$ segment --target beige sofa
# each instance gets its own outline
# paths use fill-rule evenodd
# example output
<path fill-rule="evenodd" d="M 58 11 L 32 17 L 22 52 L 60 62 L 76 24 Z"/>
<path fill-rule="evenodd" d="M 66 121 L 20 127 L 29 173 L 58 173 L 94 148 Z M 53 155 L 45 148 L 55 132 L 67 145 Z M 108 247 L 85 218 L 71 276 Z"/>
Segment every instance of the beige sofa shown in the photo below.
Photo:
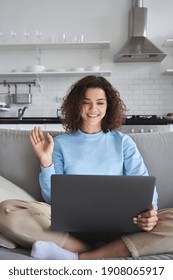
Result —
<path fill-rule="evenodd" d="M 30 199 L 43 200 L 41 194 L 39 186 L 38 177 L 40 166 L 38 161 L 32 149 L 29 139 L 29 131 L 0 130 L 0 201 L 11 198 Z M 173 207 L 173 132 L 166 133 L 144 133 L 132 134 L 130 135 L 136 143 L 143 157 L 150 174 L 155 176 L 157 179 L 157 185 L 159 196 L 159 208 Z M 0 259 L 31 259 L 29 256 L 29 251 L 18 247 L 14 249 L 15 245 L 0 234 Z M 141 259 L 173 259 L 173 254 L 165 254 L 161 255 L 144 257 Z M 51 132 L 54 137 L 58 132 Z"/>

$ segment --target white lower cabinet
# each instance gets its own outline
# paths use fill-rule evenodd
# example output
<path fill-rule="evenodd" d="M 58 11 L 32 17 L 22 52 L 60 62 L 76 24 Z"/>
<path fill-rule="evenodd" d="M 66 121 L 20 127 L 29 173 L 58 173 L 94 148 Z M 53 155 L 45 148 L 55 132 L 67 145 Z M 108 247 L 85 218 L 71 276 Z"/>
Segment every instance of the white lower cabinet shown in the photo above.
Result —
<path fill-rule="evenodd" d="M 44 131 L 65 131 L 61 124 L 28 124 L 20 125 L 22 124 L 18 125 L 20 124 L 16 125 L 17 127 L 17 129 L 22 130 L 32 130 L 35 126 L 38 127 L 42 127 L 40 128 Z"/>
<path fill-rule="evenodd" d="M 173 124 L 170 124 L 170 131 L 173 131 Z"/>
<path fill-rule="evenodd" d="M 65 130 L 62 125 L 63 124 L 46 124 L 46 129 L 44 130 L 49 131 L 57 131 L 64 132 Z"/>
<path fill-rule="evenodd" d="M 39 126 L 43 129 L 41 130 L 45 130 L 45 124 L 1 124 L 0 127 L 0 129 L 4 129 L 19 130 L 29 130 L 29 131 L 33 129 L 35 125 L 36 126 L 38 127 Z"/>
<path fill-rule="evenodd" d="M 27 130 L 31 131 L 34 127 L 41 127 L 41 128 L 44 132 L 45 130 L 46 125 L 44 124 L 22 124 L 24 125 L 20 124 L 18 124 L 16 125 L 18 130 Z"/>
<path fill-rule="evenodd" d="M 38 127 L 42 127 L 40 128 L 44 131 L 57 131 L 64 132 L 65 130 L 62 125 L 63 124 L 0 124 L 0 129 L 23 130 L 27 130 L 31 131 L 35 126 Z M 164 132 L 173 132 L 173 124 L 171 124 L 169 125 L 163 126 L 165 125 L 159 126 L 161 128 L 157 129 L 153 129 L 156 127 L 152 126 L 146 126 L 144 130 L 145 131 L 141 131 L 138 126 L 134 126 L 135 128 L 133 132 L 133 128 L 129 126 L 123 126 L 122 131 L 124 133 L 129 133 L 136 132 L 134 133 L 140 132 L 153 132 L 157 131 Z M 143 125 L 142 127 L 144 127 Z"/>
<path fill-rule="evenodd" d="M 18 128 L 16 126 L 18 125 L 14 124 L 0 124 L 0 129 L 8 129 L 15 130 Z"/>
<path fill-rule="evenodd" d="M 60 124 L 0 124 L 0 129 L 4 129 L 19 130 L 27 130 L 31 131 L 35 126 L 38 127 L 42 127 L 40 128 L 44 131 L 65 131 L 62 125 Z"/>

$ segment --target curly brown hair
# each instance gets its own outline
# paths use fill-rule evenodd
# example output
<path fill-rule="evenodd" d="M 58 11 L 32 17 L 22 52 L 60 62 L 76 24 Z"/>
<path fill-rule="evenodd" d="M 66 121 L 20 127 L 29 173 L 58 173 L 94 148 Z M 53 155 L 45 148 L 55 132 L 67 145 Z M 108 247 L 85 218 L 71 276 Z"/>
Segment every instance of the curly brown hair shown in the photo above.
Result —
<path fill-rule="evenodd" d="M 117 129 L 121 127 L 123 123 L 125 115 L 126 107 L 122 100 L 120 99 L 120 95 L 118 91 L 112 86 L 110 82 L 103 77 L 99 76 L 86 76 L 73 84 L 70 88 L 69 92 L 64 99 L 63 103 L 61 107 L 62 117 L 62 123 L 64 128 L 68 131 L 74 132 L 80 129 L 82 122 L 82 118 L 80 114 L 82 103 L 83 105 L 83 100 L 85 93 L 88 88 L 100 88 L 104 90 L 106 96 L 107 102 L 107 108 L 106 113 L 102 121 L 102 131 L 106 132 Z"/>

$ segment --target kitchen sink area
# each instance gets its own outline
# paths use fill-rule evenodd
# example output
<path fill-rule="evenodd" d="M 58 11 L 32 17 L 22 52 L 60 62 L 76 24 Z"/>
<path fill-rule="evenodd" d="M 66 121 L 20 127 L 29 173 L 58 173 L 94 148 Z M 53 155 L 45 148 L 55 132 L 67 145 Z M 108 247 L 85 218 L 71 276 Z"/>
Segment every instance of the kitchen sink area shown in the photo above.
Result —
<path fill-rule="evenodd" d="M 21 119 L 20 119 L 17 117 L 6 117 L 4 118 L 0 118 L 0 124 L 37 124 L 52 123 L 56 123 L 60 124 L 61 123 L 61 119 L 58 117 L 24 117 Z"/>

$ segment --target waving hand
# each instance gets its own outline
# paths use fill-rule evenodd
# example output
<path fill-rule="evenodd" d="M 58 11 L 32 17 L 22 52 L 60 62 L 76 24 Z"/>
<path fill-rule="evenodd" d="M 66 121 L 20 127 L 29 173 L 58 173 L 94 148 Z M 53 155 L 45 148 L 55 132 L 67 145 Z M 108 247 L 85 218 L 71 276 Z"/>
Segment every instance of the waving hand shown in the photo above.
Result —
<path fill-rule="evenodd" d="M 52 136 L 48 133 L 45 135 L 48 137 L 45 137 L 40 127 L 34 127 L 34 128 L 31 132 L 30 136 L 30 140 L 33 148 L 36 154 L 39 159 L 41 164 L 43 167 L 47 167 L 51 165 L 52 163 L 52 155 L 54 144 L 54 142 Z"/>

